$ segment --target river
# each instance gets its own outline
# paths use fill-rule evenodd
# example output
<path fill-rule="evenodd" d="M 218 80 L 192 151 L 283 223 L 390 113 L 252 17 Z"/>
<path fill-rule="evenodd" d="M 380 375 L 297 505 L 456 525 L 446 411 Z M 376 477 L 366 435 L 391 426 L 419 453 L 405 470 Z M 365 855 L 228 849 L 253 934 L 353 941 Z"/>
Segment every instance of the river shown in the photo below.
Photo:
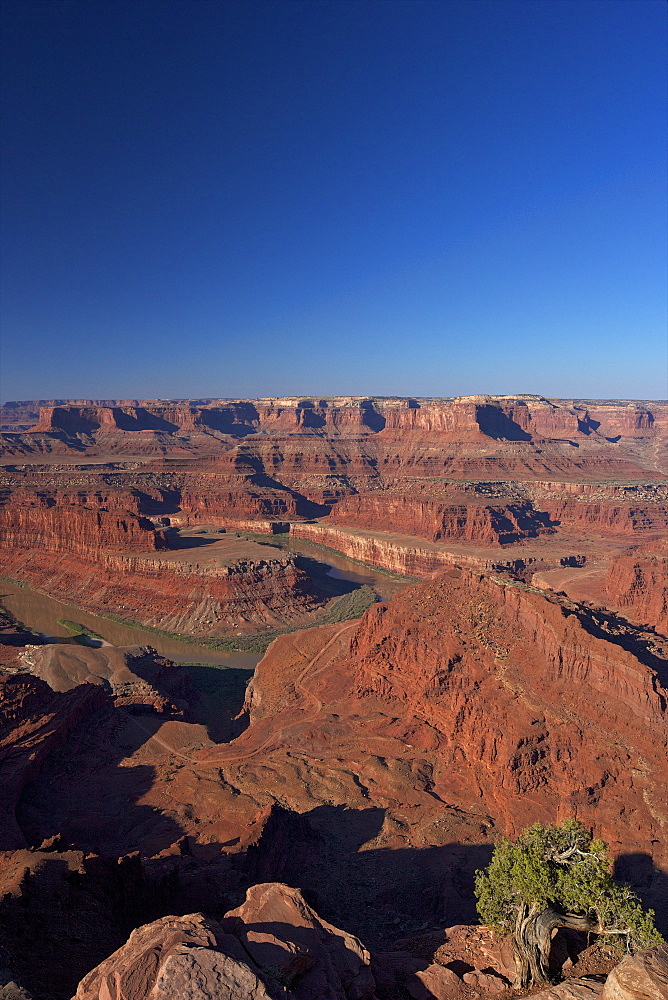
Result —
<path fill-rule="evenodd" d="M 136 627 L 125 625 L 85 611 L 73 605 L 63 603 L 28 587 L 23 587 L 0 579 L 0 604 L 18 620 L 34 631 L 41 633 L 49 640 L 58 641 L 69 638 L 69 634 L 65 628 L 57 623 L 59 619 L 74 621 L 99 635 L 112 644 L 118 646 L 150 645 L 161 654 L 178 663 L 194 663 L 250 669 L 254 668 L 261 657 L 257 654 L 209 649 L 201 645 L 182 642 Z"/>
<path fill-rule="evenodd" d="M 307 556 L 330 567 L 328 575 L 333 578 L 353 583 L 359 586 L 367 585 L 373 588 L 382 600 L 387 600 L 411 583 L 411 580 L 380 571 L 369 565 L 360 563 L 325 547 L 305 540 L 291 537 L 285 551 Z"/>
<path fill-rule="evenodd" d="M 72 641 L 66 629 L 57 620 L 71 620 L 83 625 L 115 646 L 150 645 L 161 654 L 178 663 L 196 663 L 250 669 L 254 668 L 261 657 L 256 653 L 233 652 L 218 650 L 169 638 L 144 629 L 119 623 L 83 610 L 73 605 L 61 602 L 41 592 L 0 579 L 0 604 L 18 620 L 34 631 L 54 641 Z M 343 556 L 302 540 L 291 540 L 290 551 L 301 553 L 329 565 L 329 576 L 361 585 L 366 584 L 374 588 L 382 599 L 387 599 L 408 583 L 375 571 L 370 567 L 359 565 Z"/>

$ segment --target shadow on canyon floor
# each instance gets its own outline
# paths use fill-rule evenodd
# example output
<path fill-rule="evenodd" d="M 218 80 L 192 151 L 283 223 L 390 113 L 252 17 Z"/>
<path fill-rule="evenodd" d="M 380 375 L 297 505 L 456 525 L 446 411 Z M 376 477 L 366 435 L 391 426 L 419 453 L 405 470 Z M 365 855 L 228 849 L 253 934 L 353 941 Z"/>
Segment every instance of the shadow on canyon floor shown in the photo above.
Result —
<path fill-rule="evenodd" d="M 63 744 L 51 751 L 39 775 L 24 790 L 16 810 L 17 820 L 29 844 L 37 847 L 46 839 L 59 834 L 70 844 L 84 850 L 117 857 L 138 849 L 144 854 L 157 853 L 182 838 L 184 831 L 172 817 L 139 802 L 156 782 L 156 771 L 152 764 L 128 764 L 127 760 L 147 742 L 162 720 L 153 713 L 132 714 L 108 704 L 99 710 L 70 732 Z"/>
<path fill-rule="evenodd" d="M 216 743 L 227 743 L 241 735 L 248 725 L 248 717 L 240 715 L 245 699 L 246 688 L 254 673 L 253 669 L 235 668 L 231 667 L 223 668 L 199 664 L 182 667 L 188 673 L 196 693 L 190 700 L 190 708 L 187 714 L 188 721 L 205 725 L 210 739 Z"/>
<path fill-rule="evenodd" d="M 74 875 L 61 858 L 45 859 L 30 883 L 21 921 L 29 918 L 33 981 L 48 982 L 49 966 L 65 954 L 71 956 L 66 983 L 39 996 L 41 1000 L 67 1000 L 76 982 L 119 943 L 133 927 L 167 913 L 203 912 L 216 920 L 243 901 L 247 887 L 259 882 L 279 881 L 299 889 L 321 918 L 359 937 L 366 946 L 377 951 L 392 950 L 401 939 L 418 937 L 420 960 L 428 964 L 445 939 L 443 929 L 457 923 L 477 923 L 473 885 L 475 870 L 487 866 L 493 849 L 490 843 L 463 843 L 456 840 L 435 847 L 390 849 L 371 846 L 389 819 L 384 808 L 350 809 L 344 806 L 321 805 L 302 815 L 276 805 L 271 811 L 259 841 L 242 854 L 225 854 L 219 845 L 207 845 L 207 859 L 200 855 L 189 836 L 182 851 L 141 863 L 138 857 L 122 862 L 139 865 L 139 872 L 119 880 L 113 872 L 116 860 L 85 859 L 95 870 Z M 58 758 L 28 790 L 21 811 L 22 824 L 42 834 L 59 828 L 66 840 L 85 850 L 101 846 L 99 823 L 116 823 L 124 841 L 122 853 L 134 847 L 151 854 L 183 836 L 180 827 L 136 802 L 152 779 L 152 767 L 125 768 L 126 778 L 112 788 L 102 773 L 107 766 L 114 780 L 114 755 L 85 773 L 85 744 L 80 733 L 76 746 L 65 744 Z M 615 865 L 615 874 L 653 892 L 657 915 L 668 894 L 668 877 L 655 869 L 648 855 L 639 853 L 622 856 Z M 60 920 L 53 937 L 59 947 L 39 948 L 38 938 L 53 912 L 77 913 L 80 907 L 85 919 Z M 126 750 L 140 742 L 140 731 L 122 727 L 116 735 L 116 747 Z M 11 924 L 16 903 L 0 900 L 0 929 Z M 62 767 L 78 770 L 78 800 L 72 793 Z M 88 804 L 81 804 L 81 782 L 97 791 Z M 100 720 L 98 739 L 120 720 Z M 124 798 L 124 810 L 113 820 L 114 799 Z M 461 820 L 444 810 L 444 821 L 455 827 Z M 568 944 L 568 951 L 586 946 L 587 941 Z M 113 841 L 107 837 L 104 853 L 112 854 Z M 142 844 L 147 825 L 153 826 L 149 837 Z M 91 821 L 97 829 L 86 831 Z"/>
<path fill-rule="evenodd" d="M 323 805 L 301 815 L 275 805 L 258 843 L 248 850 L 242 865 L 248 882 L 280 881 L 301 889 L 306 899 L 323 918 L 358 936 L 370 947 L 386 949 L 394 939 L 425 930 L 460 923 L 473 923 L 477 920 L 473 890 L 474 871 L 489 864 L 492 850 L 491 844 L 464 844 L 456 842 L 424 848 L 364 848 L 381 833 L 386 815 L 385 809 L 376 807 L 363 810 L 348 809 L 344 806 Z"/>
<path fill-rule="evenodd" d="M 134 927 L 156 917 L 156 900 L 149 897 L 149 888 L 142 876 L 139 858 L 126 858 L 119 864 L 115 859 L 89 857 L 62 851 L 55 854 L 21 852 L 24 865 L 20 894 L 10 891 L 0 897 L 0 935 L 11 975 L 30 991 L 36 1000 L 66 1000 L 73 996 L 81 978 L 123 944 Z"/>
<path fill-rule="evenodd" d="M 215 544 L 220 541 L 223 536 L 218 537 L 185 535 L 181 535 L 178 528 L 166 528 L 164 533 L 168 541 L 168 546 L 169 550 L 186 550 L 209 546 Z"/>

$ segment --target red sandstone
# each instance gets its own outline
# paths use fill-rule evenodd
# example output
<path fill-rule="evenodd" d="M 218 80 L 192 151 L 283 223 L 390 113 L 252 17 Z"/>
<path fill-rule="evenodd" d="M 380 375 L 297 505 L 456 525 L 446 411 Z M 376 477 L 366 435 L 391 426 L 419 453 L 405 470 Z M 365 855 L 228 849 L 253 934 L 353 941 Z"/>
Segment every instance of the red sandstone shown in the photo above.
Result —
<path fill-rule="evenodd" d="M 56 694 L 37 678 L 17 674 L 4 681 L 1 775 L 7 845 L 20 853 L 59 833 L 76 845 L 116 857 L 139 849 L 164 914 L 167 898 L 208 913 L 255 882 L 298 883 L 326 920 L 389 954 L 394 938 L 472 920 L 471 872 L 488 860 L 491 840 L 533 822 L 577 816 L 610 843 L 621 873 L 642 884 L 647 902 L 665 905 L 667 756 L 666 685 L 668 477 L 668 405 L 550 401 L 536 397 L 472 397 L 456 400 L 310 399 L 50 402 L 29 432 L 30 403 L 10 408 L 0 489 L 0 548 L 4 573 L 94 610 L 104 610 L 171 630 L 207 635 L 308 624 L 323 601 L 294 557 L 267 548 L 219 556 L 227 542 L 194 537 L 199 524 L 269 534 L 279 527 L 373 565 L 426 581 L 368 612 L 358 624 L 344 623 L 285 635 L 274 642 L 246 693 L 246 730 L 229 744 L 216 745 L 196 717 L 184 716 L 177 690 L 165 696 L 159 669 L 151 682 L 95 650 L 72 654 L 46 646 L 23 655 L 6 646 L 12 671 L 19 661 L 58 687 L 91 678 L 95 683 Z M 449 979 L 438 959 L 418 968 L 389 956 L 380 967 L 404 999 Z M 479 964 L 456 989 L 492 989 Z M 29 641 L 8 623 L 8 641 Z M 525 584 L 534 574 L 543 591 Z M 579 599 L 549 592 L 552 585 Z"/>

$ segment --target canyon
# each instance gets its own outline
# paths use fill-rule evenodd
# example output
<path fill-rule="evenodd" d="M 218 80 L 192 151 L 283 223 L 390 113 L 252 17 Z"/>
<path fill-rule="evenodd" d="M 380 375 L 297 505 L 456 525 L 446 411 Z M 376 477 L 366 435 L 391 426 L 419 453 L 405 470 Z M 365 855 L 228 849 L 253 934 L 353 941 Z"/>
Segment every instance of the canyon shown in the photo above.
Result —
<path fill-rule="evenodd" d="M 99 633 L 54 642 L 6 612 L 0 622 L 0 782 L 3 792 L 0 919 L 8 980 L 36 1000 L 133 996 L 116 985 L 142 953 L 161 954 L 136 998 L 169 996 L 194 962 L 227 979 L 229 996 L 401 1000 L 513 996 L 508 954 L 476 924 L 473 873 L 487 864 L 497 837 L 574 816 L 609 844 L 616 876 L 630 883 L 668 935 L 668 402 L 558 400 L 523 397 L 27 401 L 3 406 L 0 419 L 0 572 L 7 580 L 98 615 Z M 88 893 L 94 941 L 77 920 L 58 929 L 59 946 L 73 956 L 63 971 L 52 948 L 32 962 L 37 932 L 74 893 Z M 189 641 L 193 655 L 179 665 L 145 646 L 108 646 L 104 617 Z M 598 992 L 616 959 L 571 941 L 559 967 L 566 976 L 594 975 L 581 989 Z M 197 642 L 266 652 L 254 670 L 206 665 Z"/>

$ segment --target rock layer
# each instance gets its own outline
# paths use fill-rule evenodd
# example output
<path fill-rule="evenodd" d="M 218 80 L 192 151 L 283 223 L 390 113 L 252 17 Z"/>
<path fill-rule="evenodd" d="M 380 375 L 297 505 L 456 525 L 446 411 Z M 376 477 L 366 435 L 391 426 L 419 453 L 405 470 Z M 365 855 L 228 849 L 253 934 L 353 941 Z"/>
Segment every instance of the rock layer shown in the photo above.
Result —
<path fill-rule="evenodd" d="M 171 632 L 210 636 L 290 624 L 300 624 L 308 612 L 321 606 L 323 598 L 291 556 L 241 561 L 231 566 L 214 569 L 153 558 L 102 554 L 95 563 L 18 550 L 4 557 L 5 570 L 12 578 L 23 581 L 56 597 L 67 595 L 69 601 L 94 613 L 112 613 L 126 619 Z"/>
<path fill-rule="evenodd" d="M 108 508 L 109 498 L 81 496 L 76 498 L 76 502 L 64 502 L 55 494 L 32 495 L 26 490 L 8 492 L 0 502 L 0 549 L 13 550 L 40 550 L 71 553 L 93 559 L 106 549 L 128 552 L 144 551 L 165 548 L 167 544 L 164 533 L 154 530 L 153 523 L 131 510 L 116 511 Z M 113 497 L 112 502 L 115 506 L 119 498 Z"/>
<path fill-rule="evenodd" d="M 664 633 L 668 633 L 668 537 L 632 549 L 619 555 L 612 560 L 606 576 L 606 592 L 613 605 L 622 608 L 636 620 L 655 626 Z"/>

